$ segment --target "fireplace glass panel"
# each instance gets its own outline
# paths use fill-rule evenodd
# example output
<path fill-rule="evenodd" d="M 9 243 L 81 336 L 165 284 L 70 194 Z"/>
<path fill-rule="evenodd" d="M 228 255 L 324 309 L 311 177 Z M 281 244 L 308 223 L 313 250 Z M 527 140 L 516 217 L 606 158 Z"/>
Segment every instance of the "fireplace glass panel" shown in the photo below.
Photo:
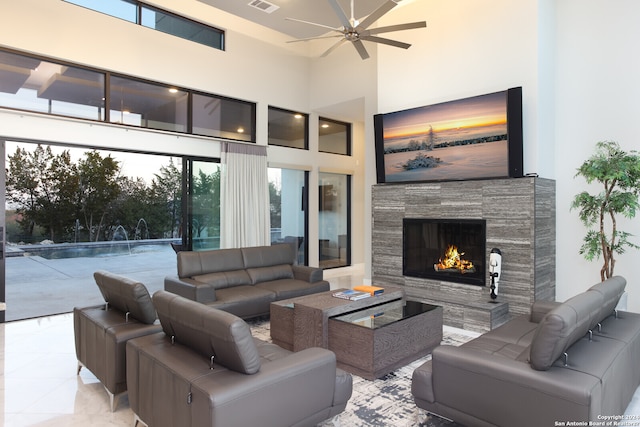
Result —
<path fill-rule="evenodd" d="M 485 220 L 453 220 L 404 218 L 403 223 L 403 275 L 408 276 L 475 285 L 485 286 L 486 275 L 485 266 L 486 227 Z"/>

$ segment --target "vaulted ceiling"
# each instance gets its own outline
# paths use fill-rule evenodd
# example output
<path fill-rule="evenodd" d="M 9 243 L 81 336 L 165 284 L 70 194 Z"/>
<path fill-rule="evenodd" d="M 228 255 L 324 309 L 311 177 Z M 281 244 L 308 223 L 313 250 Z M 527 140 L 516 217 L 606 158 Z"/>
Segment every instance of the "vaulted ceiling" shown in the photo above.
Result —
<path fill-rule="evenodd" d="M 336 28 L 342 26 L 336 14 L 327 0 L 198 0 L 201 2 L 290 36 L 294 39 L 320 36 L 330 30 L 320 27 L 284 19 L 291 18 L 316 23 Z M 351 16 L 351 7 L 352 1 L 354 6 L 354 18 L 360 19 L 368 15 L 388 0 L 337 0 L 347 16 Z M 400 4 L 400 0 L 395 2 Z M 403 0 L 407 2 L 412 0 Z"/>

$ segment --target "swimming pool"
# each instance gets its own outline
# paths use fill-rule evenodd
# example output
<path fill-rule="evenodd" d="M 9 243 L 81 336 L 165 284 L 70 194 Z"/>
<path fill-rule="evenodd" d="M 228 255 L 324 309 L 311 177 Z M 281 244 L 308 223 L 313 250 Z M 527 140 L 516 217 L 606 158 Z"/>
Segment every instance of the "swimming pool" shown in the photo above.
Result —
<path fill-rule="evenodd" d="M 39 256 L 48 260 L 86 257 L 87 258 L 104 257 L 125 256 L 139 254 L 143 253 L 173 251 L 170 245 L 170 241 L 164 239 L 156 242 L 148 240 L 141 244 L 141 241 L 123 242 L 107 242 L 68 244 L 35 245 L 21 246 L 22 255 L 27 256 Z"/>

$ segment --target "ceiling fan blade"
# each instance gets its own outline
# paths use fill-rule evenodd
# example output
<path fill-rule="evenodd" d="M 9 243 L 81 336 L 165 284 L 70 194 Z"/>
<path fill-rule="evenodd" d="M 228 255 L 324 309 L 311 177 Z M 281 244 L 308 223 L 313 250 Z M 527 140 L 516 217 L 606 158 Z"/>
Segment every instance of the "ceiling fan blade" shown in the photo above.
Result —
<path fill-rule="evenodd" d="M 305 38 L 292 40 L 286 41 L 286 43 L 290 43 L 307 41 L 321 39 L 331 38 L 344 37 L 344 35 L 342 34 L 336 34 L 334 35 L 322 36 Z"/>
<path fill-rule="evenodd" d="M 360 55 L 363 60 L 369 58 L 369 55 L 363 43 L 359 40 L 356 40 L 352 42 L 352 43 Z"/>
<path fill-rule="evenodd" d="M 357 27 L 359 29 L 365 29 L 368 27 L 393 8 L 397 5 L 394 1 L 389 0 L 383 4 L 364 19 Z"/>
<path fill-rule="evenodd" d="M 412 45 L 407 43 L 406 43 L 388 39 L 375 36 L 361 36 L 360 39 L 362 40 L 374 42 L 388 45 L 405 49 L 407 49 Z"/>
<path fill-rule="evenodd" d="M 367 30 L 360 31 L 360 36 L 366 36 L 374 34 L 412 29 L 417 28 L 423 28 L 427 26 L 426 21 L 421 21 L 419 22 L 407 23 L 375 28 Z"/>
<path fill-rule="evenodd" d="M 316 26 L 324 28 L 335 31 L 337 31 L 341 32 L 341 29 L 321 24 L 303 20 L 292 18 L 290 18 L 286 17 L 285 20 L 293 21 Z"/>
<path fill-rule="evenodd" d="M 345 42 L 348 41 L 344 38 L 343 38 L 337 42 L 333 45 L 320 56 L 321 57 L 325 57 L 340 46 Z"/>
<path fill-rule="evenodd" d="M 351 29 L 353 28 L 351 23 L 349 19 L 340 5 L 337 0 L 328 0 L 329 3 L 338 17 L 342 25 L 345 29 Z"/>

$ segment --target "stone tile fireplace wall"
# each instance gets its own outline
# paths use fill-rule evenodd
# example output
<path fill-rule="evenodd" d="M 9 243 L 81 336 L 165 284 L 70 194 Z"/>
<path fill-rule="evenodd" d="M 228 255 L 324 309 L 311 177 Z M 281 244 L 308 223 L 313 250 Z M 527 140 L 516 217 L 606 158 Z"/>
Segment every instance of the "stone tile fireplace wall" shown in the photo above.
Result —
<path fill-rule="evenodd" d="M 375 285 L 403 286 L 409 298 L 444 306 L 444 324 L 472 330 L 485 331 L 495 327 L 515 315 L 529 313 L 530 305 L 537 300 L 555 300 L 555 181 L 542 178 L 524 177 L 526 178 L 401 184 L 382 184 L 373 186 L 372 281 Z M 497 304 L 490 303 L 489 270 L 485 272 L 487 287 L 403 276 L 402 272 L 403 248 L 403 218 L 464 219 L 486 219 L 486 266 L 491 248 L 499 248 L 502 253 L 502 267 Z"/>

